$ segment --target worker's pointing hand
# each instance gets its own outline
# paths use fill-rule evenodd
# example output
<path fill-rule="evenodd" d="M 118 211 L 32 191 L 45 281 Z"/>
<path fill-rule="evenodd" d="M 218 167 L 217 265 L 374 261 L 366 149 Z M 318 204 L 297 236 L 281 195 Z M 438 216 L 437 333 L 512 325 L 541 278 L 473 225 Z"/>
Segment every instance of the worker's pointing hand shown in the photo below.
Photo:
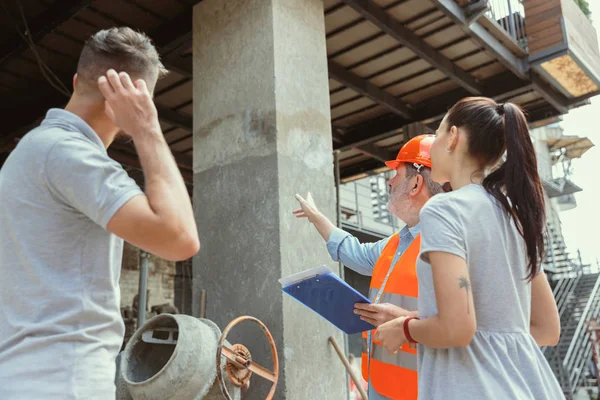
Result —
<path fill-rule="evenodd" d="M 378 304 L 356 303 L 354 313 L 360 315 L 360 319 L 378 327 L 383 324 L 396 318 L 414 315 L 415 317 L 417 313 L 416 311 L 409 311 L 400 307 L 388 303 Z"/>
<path fill-rule="evenodd" d="M 320 215 L 320 213 L 315 204 L 310 192 L 309 191 L 306 200 L 298 194 L 295 196 L 299 203 L 301 208 L 293 211 L 293 214 L 298 218 L 307 218 L 312 223 L 314 223 L 316 218 Z"/>

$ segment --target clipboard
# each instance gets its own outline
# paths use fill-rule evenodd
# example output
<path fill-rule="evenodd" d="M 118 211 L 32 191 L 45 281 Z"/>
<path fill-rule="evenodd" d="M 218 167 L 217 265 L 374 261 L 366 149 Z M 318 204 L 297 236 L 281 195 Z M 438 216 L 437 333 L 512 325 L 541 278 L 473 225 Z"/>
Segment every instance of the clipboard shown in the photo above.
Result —
<path fill-rule="evenodd" d="M 283 291 L 324 318 L 346 334 L 353 334 L 375 329 L 373 325 L 360 319 L 360 316 L 354 313 L 354 303 L 371 303 L 368 299 L 341 279 L 325 266 L 321 266 L 279 279 Z"/>

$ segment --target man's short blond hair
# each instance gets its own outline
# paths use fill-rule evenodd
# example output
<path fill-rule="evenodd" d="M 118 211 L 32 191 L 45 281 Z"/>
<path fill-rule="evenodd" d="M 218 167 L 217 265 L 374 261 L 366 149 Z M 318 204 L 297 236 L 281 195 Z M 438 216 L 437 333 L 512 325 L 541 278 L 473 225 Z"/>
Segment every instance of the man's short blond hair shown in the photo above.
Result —
<path fill-rule="evenodd" d="M 148 78 L 157 73 L 158 79 L 168 72 L 162 63 L 158 52 L 147 35 L 127 27 L 116 27 L 99 31 L 90 37 L 86 42 L 80 56 L 77 71 L 79 81 L 95 89 L 98 78 L 106 73 L 110 68 L 120 72 L 127 72 L 133 79 Z"/>

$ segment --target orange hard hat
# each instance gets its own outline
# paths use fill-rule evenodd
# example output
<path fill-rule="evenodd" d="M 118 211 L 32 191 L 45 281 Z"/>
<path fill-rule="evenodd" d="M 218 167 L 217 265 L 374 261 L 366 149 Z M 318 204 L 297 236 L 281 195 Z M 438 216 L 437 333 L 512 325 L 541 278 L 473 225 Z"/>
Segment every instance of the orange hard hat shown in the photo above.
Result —
<path fill-rule="evenodd" d="M 386 166 L 393 170 L 397 169 L 400 163 L 412 163 L 418 170 L 423 166 L 431 168 L 431 163 L 430 152 L 431 146 L 435 139 L 435 135 L 420 135 L 411 139 L 402 146 L 395 160 L 385 162 Z"/>

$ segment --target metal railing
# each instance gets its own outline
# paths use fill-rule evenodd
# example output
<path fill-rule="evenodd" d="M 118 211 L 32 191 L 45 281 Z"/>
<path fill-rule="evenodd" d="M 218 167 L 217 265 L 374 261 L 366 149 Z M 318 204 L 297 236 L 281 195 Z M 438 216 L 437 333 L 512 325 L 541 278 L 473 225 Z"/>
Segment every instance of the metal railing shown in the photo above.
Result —
<path fill-rule="evenodd" d="M 339 186 L 340 200 L 341 222 L 342 226 L 356 229 L 368 233 L 383 237 L 388 236 L 398 231 L 403 224 L 392 215 L 387 215 L 382 208 L 385 198 L 377 188 L 373 181 L 378 179 L 386 183 L 389 177 L 384 173 L 378 175 L 343 184 Z"/>
<path fill-rule="evenodd" d="M 525 29 L 525 12 L 523 4 L 523 0 L 488 0 L 488 10 L 485 15 L 495 22 L 513 39 L 524 49 L 527 49 L 527 39 Z"/>
<path fill-rule="evenodd" d="M 600 299 L 598 295 L 600 288 L 600 280 L 596 274 L 591 274 L 588 278 L 597 277 L 590 292 L 588 301 L 582 313 L 573 335 L 573 339 L 568 349 L 563 363 L 566 371 L 570 371 L 570 382 L 572 387 L 577 387 L 584 367 L 588 357 L 591 353 L 590 333 L 586 326 L 590 319 L 597 316 L 600 309 Z"/>

